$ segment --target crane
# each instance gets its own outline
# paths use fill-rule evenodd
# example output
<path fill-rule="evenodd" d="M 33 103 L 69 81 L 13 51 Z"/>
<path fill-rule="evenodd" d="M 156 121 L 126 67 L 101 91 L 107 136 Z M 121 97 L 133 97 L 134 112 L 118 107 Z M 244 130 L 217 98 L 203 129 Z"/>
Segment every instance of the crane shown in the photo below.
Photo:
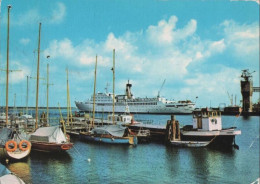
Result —
<path fill-rule="evenodd" d="M 231 105 L 232 107 L 233 105 L 233 96 L 232 94 L 231 98 L 229 94 L 227 90 L 228 97 L 230 101 Z"/>
<path fill-rule="evenodd" d="M 160 96 L 160 93 L 165 83 L 166 79 L 165 78 L 158 92 L 157 98 L 161 97 Z"/>

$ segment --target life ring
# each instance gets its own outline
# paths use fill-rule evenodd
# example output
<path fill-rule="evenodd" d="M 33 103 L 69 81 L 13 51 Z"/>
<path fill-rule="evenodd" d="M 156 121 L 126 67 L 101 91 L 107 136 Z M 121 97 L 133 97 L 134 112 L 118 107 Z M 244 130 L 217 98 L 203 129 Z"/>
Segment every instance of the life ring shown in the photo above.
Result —
<path fill-rule="evenodd" d="M 13 140 L 9 140 L 11 141 L 7 141 L 5 145 L 5 149 L 9 152 L 14 152 L 17 148 L 17 143 Z M 9 147 L 11 143 L 12 145 L 13 143 L 13 148 L 11 148 Z"/>
<path fill-rule="evenodd" d="M 61 147 L 62 150 L 69 150 L 71 147 L 69 145 L 65 144 L 64 143 Z"/>
<path fill-rule="evenodd" d="M 31 147 L 31 146 L 30 142 L 26 140 L 21 140 L 23 141 L 20 141 L 19 145 L 19 149 L 22 151 L 26 151 L 30 149 Z M 26 144 L 26 147 L 23 147 L 23 144 Z"/>

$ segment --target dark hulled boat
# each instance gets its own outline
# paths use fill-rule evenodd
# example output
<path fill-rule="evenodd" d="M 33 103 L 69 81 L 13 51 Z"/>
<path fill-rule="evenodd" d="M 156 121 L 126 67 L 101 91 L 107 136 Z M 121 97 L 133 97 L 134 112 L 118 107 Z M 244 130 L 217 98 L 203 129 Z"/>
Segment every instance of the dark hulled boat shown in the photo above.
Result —
<path fill-rule="evenodd" d="M 235 143 L 235 136 L 241 134 L 241 130 L 237 130 L 236 127 L 222 128 L 221 112 L 206 108 L 202 108 L 204 109 L 193 111 L 193 125 L 187 125 L 180 129 L 179 122 L 172 117 L 172 120 L 168 121 L 167 124 L 168 139 L 169 139 L 171 144 L 176 145 L 176 141 L 183 141 L 183 145 L 188 142 L 193 143 L 194 146 L 186 146 L 189 147 L 203 147 L 208 146 L 221 148 L 225 148 L 234 146 L 237 147 Z"/>
<path fill-rule="evenodd" d="M 71 149 L 73 145 L 74 144 L 69 141 L 69 137 L 65 136 L 60 127 L 58 126 L 53 126 L 49 127 L 41 127 L 37 129 L 34 133 L 30 134 L 30 138 L 29 139 L 32 145 L 32 150 L 40 151 L 45 152 L 62 152 Z"/>

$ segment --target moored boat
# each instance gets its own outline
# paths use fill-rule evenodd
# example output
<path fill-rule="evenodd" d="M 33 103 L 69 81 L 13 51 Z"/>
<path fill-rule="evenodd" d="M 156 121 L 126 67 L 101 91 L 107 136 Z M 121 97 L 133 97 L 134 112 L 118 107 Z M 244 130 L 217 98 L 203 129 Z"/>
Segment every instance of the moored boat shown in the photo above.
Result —
<path fill-rule="evenodd" d="M 0 131 L 0 159 L 3 160 L 19 160 L 25 158 L 30 154 L 31 150 L 31 143 L 25 139 L 27 138 L 21 134 L 18 134 L 15 130 L 8 128 L 2 128 Z"/>
<path fill-rule="evenodd" d="M 202 108 L 204 109 L 197 110 L 193 112 L 193 125 L 187 125 L 180 129 L 179 122 L 172 116 L 171 120 L 167 122 L 167 126 L 166 128 L 168 138 L 171 144 L 174 145 L 184 146 L 191 147 L 203 147 L 208 146 L 222 148 L 232 147 L 239 148 L 235 143 L 235 136 L 241 134 L 241 130 L 237 130 L 236 127 L 222 128 L 221 112 L 206 108 Z"/>
<path fill-rule="evenodd" d="M 129 129 L 120 125 L 109 125 L 107 126 L 103 126 L 94 128 L 89 132 L 80 132 L 79 136 L 80 140 L 103 143 L 116 144 L 123 144 L 136 145 L 138 142 L 137 137 L 132 135 L 130 135 Z"/>
<path fill-rule="evenodd" d="M 29 135 L 29 139 L 32 145 L 32 150 L 40 151 L 45 152 L 61 152 L 66 151 L 72 148 L 74 144 L 69 141 L 69 137 L 64 135 L 64 134 L 59 126 L 52 126 L 50 127 L 42 127 L 38 128 L 35 132 Z"/>

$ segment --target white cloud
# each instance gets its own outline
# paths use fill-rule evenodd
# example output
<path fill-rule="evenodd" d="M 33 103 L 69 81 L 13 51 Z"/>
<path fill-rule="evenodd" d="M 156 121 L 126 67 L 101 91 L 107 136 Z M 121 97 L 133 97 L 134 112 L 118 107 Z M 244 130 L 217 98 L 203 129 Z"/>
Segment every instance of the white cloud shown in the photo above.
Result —
<path fill-rule="evenodd" d="M 21 65 L 21 62 L 19 61 L 11 61 L 11 63 L 14 63 L 9 67 L 11 68 L 9 74 L 9 80 L 10 84 L 15 84 L 20 83 L 20 82 L 25 80 L 26 76 L 29 75 L 30 71 L 30 70 L 27 66 Z"/>
<path fill-rule="evenodd" d="M 134 76 L 151 80 L 156 80 L 159 78 L 168 78 L 174 80 L 178 80 L 188 74 L 187 67 L 193 62 L 200 60 L 205 60 L 211 56 L 222 52 L 225 48 L 225 43 L 224 39 L 213 41 L 207 40 L 203 41 L 195 34 L 197 27 L 197 21 L 192 19 L 182 28 L 176 30 L 177 16 L 171 16 L 168 21 L 164 20 L 159 21 L 157 25 L 151 25 L 146 30 L 134 33 L 128 32 L 121 36 L 117 37 L 112 33 L 108 34 L 107 38 L 104 42 L 96 43 L 91 40 L 86 40 L 77 45 L 73 45 L 72 41 L 67 38 L 60 41 L 55 40 L 50 43 L 49 48 L 45 50 L 45 54 L 54 57 L 66 59 L 69 63 L 77 63 L 79 67 L 82 66 L 88 66 L 94 64 L 96 53 L 98 56 L 98 66 L 103 67 L 112 66 L 112 50 L 116 49 L 116 65 L 119 71 L 125 71 L 124 75 Z M 162 44 L 154 44 L 159 41 Z"/>
<path fill-rule="evenodd" d="M 178 20 L 176 16 L 171 16 L 168 21 L 168 23 L 166 20 L 162 20 L 158 22 L 157 26 L 152 25 L 148 27 L 146 31 L 148 39 L 151 43 L 155 45 L 166 46 L 176 43 L 181 40 L 183 40 L 190 36 L 192 36 L 195 32 L 197 28 L 197 21 L 193 19 L 182 29 L 176 29 L 176 25 Z"/>
<path fill-rule="evenodd" d="M 234 96 L 236 95 L 240 97 L 240 80 L 241 70 L 233 69 L 235 68 L 222 67 L 221 69 L 220 67 L 218 72 L 206 73 L 198 73 L 194 76 L 191 78 L 185 79 L 184 81 L 187 85 L 187 87 L 183 88 L 180 93 L 184 96 L 188 96 L 192 92 L 193 95 L 199 96 L 199 101 L 200 99 L 209 103 L 210 101 L 211 100 L 215 102 L 221 103 L 223 102 L 227 104 L 225 105 L 230 105 L 229 100 L 227 94 L 227 90 L 231 95 L 235 92 L 237 92 Z M 237 103 L 239 103 L 240 98 L 237 98 Z M 214 106 L 218 106 L 220 104 L 214 104 Z"/>
<path fill-rule="evenodd" d="M 241 25 L 231 20 L 227 20 L 222 23 L 222 26 L 224 26 L 224 31 L 226 43 L 227 43 L 228 47 L 234 51 L 233 54 L 239 57 L 247 58 L 253 56 L 257 56 L 259 52 L 259 24 L 257 23 L 249 24 L 245 24 Z"/>
<path fill-rule="evenodd" d="M 240 43 L 244 46 L 250 42 L 254 43 L 257 39 L 256 34 L 256 28 L 251 25 L 239 25 L 232 21 L 227 21 L 222 24 L 224 28 L 224 37 L 217 40 L 203 40 L 196 34 L 197 26 L 197 21 L 193 19 L 189 21 L 181 28 L 177 28 L 177 17 L 173 16 L 166 20 L 160 20 L 157 25 L 150 25 L 145 29 L 138 32 L 127 32 L 121 36 L 116 36 L 112 33 L 108 34 L 106 39 L 102 42 L 97 42 L 87 39 L 76 45 L 69 39 L 57 40 L 50 42 L 49 47 L 44 51 L 54 58 L 63 62 L 68 62 L 79 69 L 90 67 L 93 71 L 96 53 L 98 56 L 98 77 L 103 79 L 103 87 L 108 80 L 108 76 L 112 75 L 110 69 L 112 66 L 112 50 L 116 49 L 116 75 L 120 76 L 117 80 L 118 86 L 116 91 L 123 91 L 127 80 L 128 79 L 132 80 L 137 89 L 141 88 L 145 90 L 136 90 L 136 96 L 152 96 L 156 95 L 164 78 L 168 81 L 167 85 L 172 87 L 165 90 L 165 94 L 172 94 L 177 100 L 183 97 L 192 98 L 199 96 L 207 101 L 216 97 L 219 102 L 226 101 L 222 99 L 227 90 L 231 91 L 239 91 L 239 76 L 241 71 L 236 69 L 225 67 L 225 63 L 217 62 L 213 64 L 214 71 L 201 71 L 200 66 L 202 61 L 207 64 L 208 61 L 212 56 L 224 53 L 229 48 L 234 47 L 238 52 Z M 89 80 L 93 77 L 93 73 L 88 72 L 85 77 L 79 77 L 83 80 Z M 175 88 L 174 84 L 183 81 L 180 87 Z M 216 64 L 220 68 L 216 73 Z M 245 48 L 249 53 L 251 48 Z"/>

